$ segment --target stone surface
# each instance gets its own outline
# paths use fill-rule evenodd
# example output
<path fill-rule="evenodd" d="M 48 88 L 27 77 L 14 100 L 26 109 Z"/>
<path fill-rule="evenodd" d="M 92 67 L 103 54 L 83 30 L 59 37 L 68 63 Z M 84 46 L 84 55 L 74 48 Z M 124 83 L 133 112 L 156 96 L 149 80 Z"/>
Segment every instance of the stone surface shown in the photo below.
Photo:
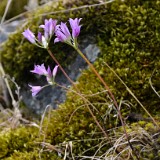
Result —
<path fill-rule="evenodd" d="M 20 25 L 21 27 L 21 24 L 25 21 L 21 20 L 15 20 L 17 21 L 13 21 L 9 23 L 0 25 L 0 43 L 1 43 L 7 40 L 7 39 L 9 35 L 10 34 L 14 32 L 15 30 L 16 32 L 16 30 Z"/>
<path fill-rule="evenodd" d="M 96 59 L 98 56 L 100 52 L 99 48 L 95 45 L 97 44 L 89 44 L 85 49 L 85 53 L 90 62 L 92 62 L 93 63 Z"/>

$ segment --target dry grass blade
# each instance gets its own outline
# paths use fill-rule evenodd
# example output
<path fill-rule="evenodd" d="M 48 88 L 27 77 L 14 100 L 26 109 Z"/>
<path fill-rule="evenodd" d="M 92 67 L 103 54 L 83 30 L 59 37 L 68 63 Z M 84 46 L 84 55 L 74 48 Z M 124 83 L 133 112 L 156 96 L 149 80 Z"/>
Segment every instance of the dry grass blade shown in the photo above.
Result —
<path fill-rule="evenodd" d="M 153 75 L 155 71 L 156 70 L 154 70 L 149 80 L 150 85 L 153 90 L 158 97 L 160 98 L 160 96 L 156 90 L 153 86 L 152 81 L 151 80 Z"/>

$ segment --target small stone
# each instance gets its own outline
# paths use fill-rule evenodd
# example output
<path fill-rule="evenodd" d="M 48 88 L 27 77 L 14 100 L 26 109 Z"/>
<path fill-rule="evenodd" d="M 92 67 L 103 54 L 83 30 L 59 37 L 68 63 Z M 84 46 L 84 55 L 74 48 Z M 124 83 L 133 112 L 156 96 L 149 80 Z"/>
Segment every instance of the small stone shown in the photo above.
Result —
<path fill-rule="evenodd" d="M 100 51 L 96 44 L 89 44 L 85 49 L 85 53 L 90 62 L 92 62 L 93 63 L 97 58 L 100 53 Z"/>

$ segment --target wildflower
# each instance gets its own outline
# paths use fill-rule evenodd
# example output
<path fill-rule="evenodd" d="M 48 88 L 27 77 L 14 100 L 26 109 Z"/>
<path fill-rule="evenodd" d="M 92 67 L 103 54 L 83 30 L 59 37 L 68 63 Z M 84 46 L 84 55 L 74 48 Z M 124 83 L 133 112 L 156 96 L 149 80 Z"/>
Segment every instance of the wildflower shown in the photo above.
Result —
<path fill-rule="evenodd" d="M 73 19 L 71 17 L 69 20 L 70 25 L 72 29 L 72 36 L 73 38 L 77 38 L 80 32 L 80 30 L 81 26 L 79 24 L 82 18 L 78 19 L 78 18 Z"/>
<path fill-rule="evenodd" d="M 47 48 L 48 47 L 48 43 L 44 36 L 42 36 L 42 44 L 44 48 Z"/>
<path fill-rule="evenodd" d="M 54 33 L 56 27 L 57 21 L 58 20 L 54 20 L 50 18 L 49 20 L 45 19 L 45 24 L 44 25 L 40 25 L 39 28 L 43 28 L 44 30 L 44 36 L 47 42 L 50 38 L 51 38 Z"/>
<path fill-rule="evenodd" d="M 54 80 L 58 69 L 58 65 L 56 65 L 53 70 L 52 73 L 50 68 L 49 66 L 47 70 L 48 74 L 46 78 L 49 84 L 54 84 Z"/>
<path fill-rule="evenodd" d="M 48 67 L 47 71 L 44 65 L 45 64 L 40 64 L 42 65 L 36 65 L 34 66 L 34 70 L 29 71 L 31 72 L 39 75 L 43 75 L 46 76 L 47 81 L 49 85 L 53 85 L 55 84 L 54 80 L 57 72 L 58 66 L 58 65 L 55 66 L 52 72 L 51 71 L 50 67 L 48 65 Z M 42 86 L 44 87 L 39 86 L 35 86 L 29 85 L 32 89 L 31 88 L 32 93 L 32 97 L 33 96 L 37 95 L 38 92 L 45 87 L 49 86 L 48 85 Z"/>
<path fill-rule="evenodd" d="M 34 65 L 34 70 L 29 71 L 31 72 L 39 75 L 48 75 L 48 72 L 45 67 L 44 64 L 40 64 L 42 65 Z"/>
<path fill-rule="evenodd" d="M 35 43 L 36 43 L 35 39 L 35 35 L 33 34 L 34 33 L 29 30 L 31 29 L 28 29 L 26 30 L 22 33 L 24 37 L 30 41 L 30 42 L 34 44 Z"/>
<path fill-rule="evenodd" d="M 75 46 L 76 46 L 76 39 L 78 36 L 79 35 L 81 26 L 79 24 L 81 20 L 81 17 L 79 20 L 78 18 L 72 19 L 70 17 L 69 21 L 72 31 L 72 37 L 69 30 L 66 24 L 66 23 L 61 22 L 61 24 L 56 26 L 56 28 L 55 33 L 56 37 L 54 41 L 54 43 L 59 42 L 64 42 L 70 45 Z"/>
<path fill-rule="evenodd" d="M 44 25 L 40 25 L 39 28 L 43 28 L 44 30 L 44 36 L 40 33 L 39 32 L 38 39 L 39 41 L 44 48 L 48 48 L 48 44 L 51 38 L 54 33 L 56 27 L 57 21 L 58 20 L 54 20 L 50 18 L 49 20 L 45 19 L 45 24 Z"/>
<path fill-rule="evenodd" d="M 29 85 L 30 88 L 31 86 L 32 97 L 33 95 L 33 97 L 37 95 L 43 87 L 39 86 L 35 86 Z"/>
<path fill-rule="evenodd" d="M 44 48 L 48 48 L 48 45 L 51 38 L 54 33 L 56 26 L 57 20 L 52 20 L 51 17 L 48 21 L 46 18 L 45 23 L 44 25 L 40 25 L 39 28 L 43 28 L 44 30 L 44 34 L 43 36 L 41 32 L 38 32 L 37 39 L 34 34 L 34 33 L 30 31 L 30 29 L 25 30 L 22 34 L 24 34 L 22 35 L 32 43 L 38 46 L 39 47 Z"/>
<path fill-rule="evenodd" d="M 38 36 L 37 36 L 39 44 L 40 43 L 42 43 L 42 33 L 40 32 L 38 32 Z"/>
<path fill-rule="evenodd" d="M 64 41 L 70 42 L 71 38 L 71 35 L 69 30 L 66 24 L 66 23 L 61 22 L 61 24 L 56 26 L 56 28 L 55 33 L 57 37 L 54 42 L 55 43 L 60 41 L 61 42 L 66 42 Z"/>

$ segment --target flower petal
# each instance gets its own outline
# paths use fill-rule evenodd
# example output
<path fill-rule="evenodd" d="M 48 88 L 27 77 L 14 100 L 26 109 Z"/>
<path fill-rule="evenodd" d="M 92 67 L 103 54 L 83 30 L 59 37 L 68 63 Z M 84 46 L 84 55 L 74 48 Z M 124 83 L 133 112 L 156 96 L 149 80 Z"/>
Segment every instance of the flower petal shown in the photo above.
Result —
<path fill-rule="evenodd" d="M 62 32 L 59 30 L 58 29 L 55 33 L 57 37 L 55 41 L 55 42 L 62 41 L 60 42 L 65 42 L 67 39 L 66 35 Z"/>
<path fill-rule="evenodd" d="M 35 96 L 39 93 L 42 88 L 41 86 L 35 86 L 29 85 L 29 87 L 31 87 L 32 96 L 34 97 Z"/>
<path fill-rule="evenodd" d="M 78 19 L 79 18 L 72 19 L 71 17 L 69 20 L 70 25 L 72 29 L 72 36 L 73 38 L 77 38 L 80 32 L 81 26 L 79 24 L 82 18 Z"/>
<path fill-rule="evenodd" d="M 32 43 L 36 43 L 35 38 L 35 34 L 34 36 L 33 32 L 31 32 L 29 28 L 22 33 L 24 37 L 30 41 Z"/>
<path fill-rule="evenodd" d="M 40 64 L 42 65 L 36 65 L 34 66 L 34 70 L 29 71 L 31 72 L 39 75 L 47 75 L 48 73 L 44 65 L 45 64 Z"/>
<path fill-rule="evenodd" d="M 45 37 L 43 35 L 42 37 L 42 44 L 44 48 L 47 48 L 48 47 L 48 43 Z"/>
<path fill-rule="evenodd" d="M 52 73 L 53 77 L 55 77 L 58 69 L 58 65 L 57 64 L 54 68 Z"/>
<path fill-rule="evenodd" d="M 42 43 L 42 33 L 40 32 L 38 32 L 38 36 L 37 37 L 39 42 Z"/>

